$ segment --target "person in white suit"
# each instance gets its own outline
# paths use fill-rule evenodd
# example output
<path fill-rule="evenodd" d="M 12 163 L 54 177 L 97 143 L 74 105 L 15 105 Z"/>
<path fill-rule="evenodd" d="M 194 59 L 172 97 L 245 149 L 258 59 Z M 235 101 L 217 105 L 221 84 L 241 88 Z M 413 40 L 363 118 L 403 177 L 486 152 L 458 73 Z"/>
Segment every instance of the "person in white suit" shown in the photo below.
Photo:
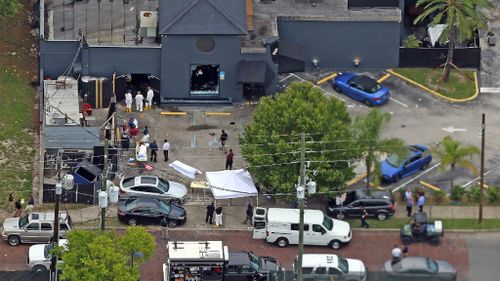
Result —
<path fill-rule="evenodd" d="M 140 112 L 144 111 L 143 110 L 143 106 L 144 96 L 142 95 L 140 91 L 138 91 L 135 97 L 136 106 L 136 110 Z"/>
<path fill-rule="evenodd" d="M 132 107 L 133 99 L 131 91 L 127 91 L 127 93 L 125 95 L 126 111 L 127 112 L 132 112 Z"/>
<path fill-rule="evenodd" d="M 152 109 L 152 105 L 154 96 L 154 92 L 150 86 L 148 86 L 148 89 L 146 97 L 147 103 L 145 110 L 146 109 Z"/>

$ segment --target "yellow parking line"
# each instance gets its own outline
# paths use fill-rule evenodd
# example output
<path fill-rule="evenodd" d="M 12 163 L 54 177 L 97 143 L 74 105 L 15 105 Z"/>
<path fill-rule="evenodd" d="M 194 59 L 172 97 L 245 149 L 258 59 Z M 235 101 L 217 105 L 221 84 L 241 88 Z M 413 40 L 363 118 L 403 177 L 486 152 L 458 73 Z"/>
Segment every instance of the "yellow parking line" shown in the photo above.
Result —
<path fill-rule="evenodd" d="M 379 83 L 381 83 L 391 76 L 391 75 L 392 74 L 388 73 L 376 81 Z"/>
<path fill-rule="evenodd" d="M 232 114 L 229 112 L 205 112 L 205 115 L 208 116 L 229 116 Z"/>
<path fill-rule="evenodd" d="M 365 178 L 367 175 L 367 173 L 363 173 L 365 174 L 362 174 L 356 177 L 347 183 L 347 186 L 349 186 L 353 185 L 357 183 L 361 180 Z"/>
<path fill-rule="evenodd" d="M 160 112 L 160 115 L 175 116 L 184 116 L 188 114 L 185 112 Z"/>
<path fill-rule="evenodd" d="M 338 75 L 337 73 L 331 73 L 333 74 L 329 75 L 322 79 L 316 82 L 317 86 L 318 85 L 322 84 L 331 79 L 332 79 Z"/>
<path fill-rule="evenodd" d="M 428 188 L 433 189 L 435 191 L 440 191 L 442 190 L 438 187 L 426 182 L 422 181 L 420 181 L 420 185 L 421 185 Z"/>

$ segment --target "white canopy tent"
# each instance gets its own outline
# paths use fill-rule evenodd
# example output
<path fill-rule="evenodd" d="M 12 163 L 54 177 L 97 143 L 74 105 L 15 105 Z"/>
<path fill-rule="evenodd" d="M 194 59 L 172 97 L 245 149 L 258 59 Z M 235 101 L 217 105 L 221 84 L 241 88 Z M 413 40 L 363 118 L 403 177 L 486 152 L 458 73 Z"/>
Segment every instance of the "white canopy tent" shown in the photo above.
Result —
<path fill-rule="evenodd" d="M 435 46 L 436 42 L 438 41 L 447 25 L 445 24 L 437 24 L 434 26 L 432 26 L 428 28 L 428 31 L 430 38 L 432 46 Z"/>
<path fill-rule="evenodd" d="M 258 196 L 258 192 L 254 184 L 249 172 L 242 169 L 237 170 L 230 170 L 211 172 L 206 172 L 206 177 L 208 181 L 212 191 L 215 200 Z"/>

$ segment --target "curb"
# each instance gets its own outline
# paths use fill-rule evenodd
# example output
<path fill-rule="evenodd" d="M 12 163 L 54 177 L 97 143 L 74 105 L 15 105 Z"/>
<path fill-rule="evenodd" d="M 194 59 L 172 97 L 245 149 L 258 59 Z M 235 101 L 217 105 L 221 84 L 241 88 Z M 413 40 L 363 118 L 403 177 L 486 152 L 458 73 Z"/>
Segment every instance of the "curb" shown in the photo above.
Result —
<path fill-rule="evenodd" d="M 409 78 L 398 73 L 391 69 L 390 68 L 387 72 L 413 85 L 437 97 L 449 102 L 458 103 L 464 103 L 472 100 L 476 98 L 479 94 L 479 89 L 477 76 L 477 72 L 475 70 L 474 73 L 475 93 L 470 97 L 462 99 L 460 99 L 450 98 L 443 95 L 430 89 L 425 86 L 414 81 Z"/>

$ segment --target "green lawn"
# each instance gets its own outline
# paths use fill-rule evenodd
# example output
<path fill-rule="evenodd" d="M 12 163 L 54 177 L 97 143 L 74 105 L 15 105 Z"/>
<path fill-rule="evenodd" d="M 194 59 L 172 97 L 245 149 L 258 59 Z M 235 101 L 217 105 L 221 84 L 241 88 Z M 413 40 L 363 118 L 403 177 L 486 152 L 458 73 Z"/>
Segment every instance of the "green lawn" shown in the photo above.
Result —
<path fill-rule="evenodd" d="M 476 90 L 475 85 L 475 81 L 468 78 L 469 77 L 474 78 L 474 71 L 462 69 L 462 70 L 467 76 L 454 69 L 451 70 L 449 81 L 446 83 L 441 81 L 440 78 L 442 73 L 442 69 L 424 68 L 396 68 L 394 71 L 444 96 L 456 99 L 462 99 L 470 97 L 474 95 Z"/>
<path fill-rule="evenodd" d="M 12 68 L 8 68 L 0 66 L 0 175 L 0 206 L 6 206 L 8 195 L 12 191 L 16 198 L 20 197 L 26 200 L 31 193 L 32 183 L 32 174 L 35 151 L 34 144 L 34 124 L 33 119 L 36 90 L 30 86 L 27 81 L 11 70 Z"/>
<path fill-rule="evenodd" d="M 484 219 L 482 224 L 478 224 L 478 219 L 438 219 L 432 218 L 431 221 L 438 220 L 442 220 L 444 227 L 445 231 L 451 229 L 475 229 L 473 230 L 482 229 L 500 229 L 500 220 L 494 219 Z M 367 221 L 371 228 L 392 228 L 399 229 L 403 225 L 409 222 L 408 219 L 396 218 L 390 218 L 385 221 L 371 220 Z M 348 221 L 353 228 L 359 228 L 360 224 L 360 219 L 350 219 L 346 221 Z"/>

